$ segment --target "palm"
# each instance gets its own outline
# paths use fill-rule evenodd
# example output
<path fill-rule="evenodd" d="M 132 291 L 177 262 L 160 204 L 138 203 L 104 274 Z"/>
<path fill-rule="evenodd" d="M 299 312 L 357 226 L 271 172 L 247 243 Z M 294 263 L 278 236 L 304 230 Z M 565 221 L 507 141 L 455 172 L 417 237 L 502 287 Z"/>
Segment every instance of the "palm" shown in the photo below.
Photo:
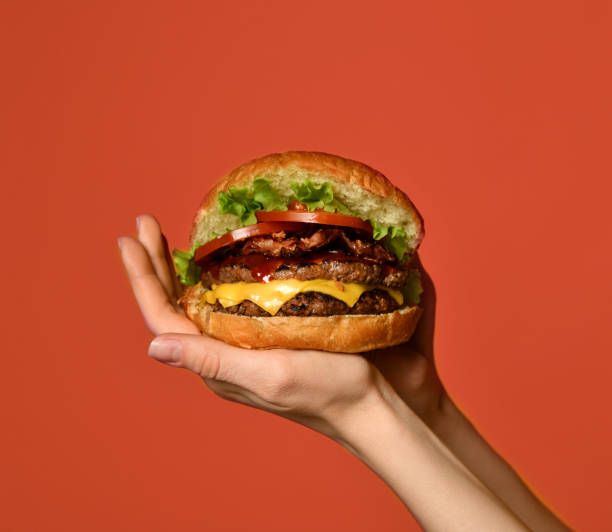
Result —
<path fill-rule="evenodd" d="M 166 243 L 156 220 L 151 215 L 139 217 L 139 238 L 122 238 L 122 256 L 131 285 L 148 328 L 156 335 L 170 333 L 188 335 L 199 342 L 200 349 L 207 349 L 209 358 L 237 354 L 241 362 L 252 360 L 262 372 L 257 393 L 252 393 L 253 385 L 257 378 L 256 374 L 246 375 L 244 385 L 222 378 L 217 374 L 214 363 L 203 366 L 201 360 L 197 361 L 195 369 L 212 389 L 223 397 L 281 413 L 298 421 L 315 413 L 358 400 L 377 378 L 374 366 L 383 374 L 404 401 L 425 419 L 439 398 L 441 388 L 431 359 L 431 336 L 433 332 L 433 310 L 435 298 L 428 276 L 424 274 L 426 293 L 424 315 L 412 341 L 408 344 L 370 353 L 366 357 L 315 351 L 294 351 L 279 349 L 259 352 L 255 360 L 244 350 L 232 347 L 202 335 L 194 323 L 184 316 L 178 302 L 181 292 L 170 259 Z M 304 383 L 308 383 L 308 397 L 297 393 Z M 300 382 L 294 382 L 298 375 Z"/>
<path fill-rule="evenodd" d="M 280 349 L 255 352 L 233 347 L 201 334 L 197 327 L 183 314 L 178 301 L 182 291 L 176 280 L 165 241 L 157 222 L 152 216 L 145 215 L 139 218 L 138 239 L 123 237 L 120 244 L 124 265 L 136 299 L 148 328 L 156 336 L 167 334 L 181 335 L 185 343 L 194 345 L 199 352 L 199 357 L 176 364 L 191 369 L 202 376 L 209 387 L 223 397 L 276 412 L 301 422 L 343 404 L 354 402 L 365 395 L 375 377 L 373 369 L 362 356 L 315 351 L 295 351 Z M 225 359 L 233 359 L 230 365 L 220 363 Z M 243 367 L 228 370 L 233 363 Z M 322 424 L 317 430 L 329 432 Z"/>

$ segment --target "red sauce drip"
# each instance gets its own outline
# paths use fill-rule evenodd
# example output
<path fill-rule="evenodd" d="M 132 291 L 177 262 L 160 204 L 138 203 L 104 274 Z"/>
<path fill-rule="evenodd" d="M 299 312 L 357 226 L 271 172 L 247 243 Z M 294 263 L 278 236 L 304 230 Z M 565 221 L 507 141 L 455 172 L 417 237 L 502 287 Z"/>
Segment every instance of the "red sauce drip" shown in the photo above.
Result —
<path fill-rule="evenodd" d="M 260 282 L 268 282 L 270 275 L 280 267 L 285 261 L 285 259 L 278 257 L 267 257 L 264 255 L 254 254 L 236 258 L 247 259 L 247 260 L 236 261 L 236 263 L 243 264 L 247 266 L 255 278 Z"/>
<path fill-rule="evenodd" d="M 201 264 L 202 269 L 210 272 L 212 276 L 216 279 L 219 279 L 220 269 L 223 264 L 223 262 L 210 262 L 206 264 Z"/>

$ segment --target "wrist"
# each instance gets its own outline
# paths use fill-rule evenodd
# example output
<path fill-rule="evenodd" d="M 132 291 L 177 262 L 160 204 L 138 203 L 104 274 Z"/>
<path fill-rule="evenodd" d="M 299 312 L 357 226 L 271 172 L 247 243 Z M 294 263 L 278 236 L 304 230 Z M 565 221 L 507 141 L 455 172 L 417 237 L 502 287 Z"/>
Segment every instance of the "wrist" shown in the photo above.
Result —
<path fill-rule="evenodd" d="M 435 411 L 427 422 L 429 427 L 442 441 L 446 442 L 465 427 L 466 423 L 469 423 L 447 393 L 443 391 Z"/>
<path fill-rule="evenodd" d="M 348 449 L 359 458 L 363 460 L 365 449 L 373 445 L 377 447 L 384 439 L 383 435 L 392 428 L 402 425 L 420 424 L 420 420 L 406 405 L 380 373 L 376 372 L 372 384 L 360 400 L 353 403 L 339 415 L 336 416 L 333 423 L 334 431 L 333 439 Z"/>

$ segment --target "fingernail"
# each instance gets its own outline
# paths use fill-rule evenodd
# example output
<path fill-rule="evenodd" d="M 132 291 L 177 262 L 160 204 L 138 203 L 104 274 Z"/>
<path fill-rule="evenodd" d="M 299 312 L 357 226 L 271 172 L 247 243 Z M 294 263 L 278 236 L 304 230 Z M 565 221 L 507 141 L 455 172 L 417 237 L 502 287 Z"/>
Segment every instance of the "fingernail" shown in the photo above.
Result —
<path fill-rule="evenodd" d="M 117 241 L 117 245 L 118 245 L 120 251 L 122 251 L 122 249 L 123 237 L 118 237 Z"/>
<path fill-rule="evenodd" d="M 141 219 L 140 221 L 141 216 L 137 216 L 136 219 L 136 223 L 138 235 L 140 233 L 140 229 Z"/>
<path fill-rule="evenodd" d="M 155 338 L 151 343 L 149 347 L 148 354 L 151 357 L 159 361 L 170 364 L 179 362 L 182 354 L 182 345 L 180 341 L 173 339 L 165 338 Z"/>

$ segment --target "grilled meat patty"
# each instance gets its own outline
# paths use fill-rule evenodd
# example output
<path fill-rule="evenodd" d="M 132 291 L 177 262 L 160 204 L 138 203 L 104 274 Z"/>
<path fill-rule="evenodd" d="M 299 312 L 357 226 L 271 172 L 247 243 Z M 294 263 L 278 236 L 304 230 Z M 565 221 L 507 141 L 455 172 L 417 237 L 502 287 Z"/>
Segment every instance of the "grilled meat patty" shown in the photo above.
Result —
<path fill-rule="evenodd" d="M 306 230 L 298 233 L 288 233 L 282 231 L 248 239 L 238 243 L 202 266 L 201 278 L 203 286 L 208 287 L 214 284 L 245 282 L 263 282 L 294 279 L 299 280 L 327 279 L 341 282 L 371 285 L 381 285 L 398 288 L 406 284 L 408 272 L 397 263 L 397 258 L 380 243 L 350 229 L 314 225 Z M 276 316 L 326 316 L 348 314 L 378 314 L 392 312 L 400 306 L 385 290 L 374 289 L 363 293 L 355 305 L 350 307 L 340 300 L 322 293 L 312 292 L 299 293 L 280 308 Z M 268 312 L 251 301 L 244 301 L 239 304 L 225 308 L 218 302 L 212 305 L 214 311 L 254 317 L 269 316 Z"/>
<path fill-rule="evenodd" d="M 348 229 L 314 226 L 300 233 L 288 233 L 281 231 L 258 237 L 251 238 L 234 246 L 207 264 L 203 264 L 201 278 L 203 285 L 208 287 L 214 284 L 238 282 L 261 282 L 265 280 L 280 280 L 295 279 L 300 280 L 323 279 L 374 285 L 379 284 L 391 287 L 400 287 L 406 283 L 408 273 L 398 265 L 396 257 L 379 242 L 364 237 L 359 233 Z"/>
<path fill-rule="evenodd" d="M 283 305 L 275 316 L 326 316 L 346 314 L 379 314 L 392 312 L 400 306 L 385 290 L 372 290 L 363 293 L 355 305 L 351 308 L 343 302 L 331 296 L 316 292 L 308 292 L 300 293 Z M 252 317 L 270 316 L 269 313 L 251 301 L 245 300 L 239 304 L 225 308 L 217 301 L 212 307 L 215 312 L 221 312 Z"/>
<path fill-rule="evenodd" d="M 353 262 L 344 262 L 332 260 L 326 262 L 311 264 L 283 264 L 269 276 L 269 280 L 280 280 L 295 279 L 299 280 L 328 279 L 348 283 L 355 283 L 375 285 L 379 284 L 391 287 L 400 287 L 405 285 L 408 275 L 408 271 L 395 268 L 386 268 L 382 265 L 375 263 Z M 204 286 L 209 287 L 213 284 L 240 282 L 255 282 L 259 280 L 252 272 L 247 265 L 231 263 L 220 266 L 217 270 L 203 271 L 201 277 Z"/>

